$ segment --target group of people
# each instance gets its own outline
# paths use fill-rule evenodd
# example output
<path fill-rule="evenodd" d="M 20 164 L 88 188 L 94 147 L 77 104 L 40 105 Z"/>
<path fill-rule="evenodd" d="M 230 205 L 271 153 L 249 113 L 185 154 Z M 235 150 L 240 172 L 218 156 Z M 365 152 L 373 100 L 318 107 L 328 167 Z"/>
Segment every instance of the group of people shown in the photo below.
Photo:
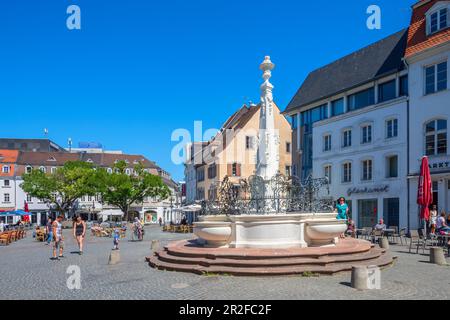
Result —
<path fill-rule="evenodd" d="M 62 222 L 64 218 L 61 214 L 53 221 L 49 219 L 46 226 L 46 235 L 47 233 L 46 243 L 48 246 L 51 242 L 53 244 L 52 249 L 52 255 L 51 260 L 59 260 L 60 258 L 64 258 L 63 251 L 64 253 L 64 239 L 62 231 Z M 80 216 L 76 216 L 73 221 L 73 236 L 77 242 L 79 255 L 83 255 L 83 247 L 87 229 L 85 221 L 82 220 Z"/>
<path fill-rule="evenodd" d="M 356 234 L 356 227 L 355 223 L 349 216 L 350 210 L 345 198 L 343 197 L 342 197 L 338 199 L 336 206 L 335 212 L 337 212 L 336 220 L 343 220 L 347 221 L 347 224 L 348 228 L 346 232 L 347 234 L 354 235 Z M 372 227 L 374 230 L 383 231 L 387 229 L 387 227 L 383 219 L 380 219 L 378 223 Z M 341 234 L 341 238 L 345 237 L 345 234 Z"/>
<path fill-rule="evenodd" d="M 438 216 L 437 206 L 433 205 L 432 209 L 430 212 L 430 217 L 429 226 L 431 230 L 431 234 L 441 233 L 445 233 L 446 234 L 450 232 L 450 215 L 447 216 L 446 211 L 442 211 Z"/>

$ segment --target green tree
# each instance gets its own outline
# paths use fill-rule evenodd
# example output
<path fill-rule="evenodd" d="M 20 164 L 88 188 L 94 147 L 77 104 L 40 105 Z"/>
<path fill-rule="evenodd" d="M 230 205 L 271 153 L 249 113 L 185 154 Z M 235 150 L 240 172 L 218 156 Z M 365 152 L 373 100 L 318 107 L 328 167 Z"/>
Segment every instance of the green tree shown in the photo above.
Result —
<path fill-rule="evenodd" d="M 146 197 L 151 197 L 158 198 L 162 200 L 170 196 L 170 190 L 163 182 L 161 177 L 147 173 L 141 165 L 136 165 L 132 173 L 126 174 L 127 165 L 124 161 L 120 161 L 115 166 L 112 173 L 107 173 L 106 170 L 98 170 L 98 180 L 100 185 L 99 192 L 102 198 L 102 202 L 119 208 L 123 213 L 125 218 L 128 220 L 128 215 L 131 204 L 142 203 Z"/>
<path fill-rule="evenodd" d="M 73 206 L 76 200 L 87 195 L 95 195 L 99 187 L 95 169 L 91 164 L 79 161 L 67 162 L 63 167 L 57 168 L 54 173 L 45 173 L 40 170 L 33 170 L 29 173 L 23 175 L 24 182 L 21 185 L 22 189 L 31 196 L 39 199 L 55 209 L 60 214 L 66 216 L 66 214 Z"/>

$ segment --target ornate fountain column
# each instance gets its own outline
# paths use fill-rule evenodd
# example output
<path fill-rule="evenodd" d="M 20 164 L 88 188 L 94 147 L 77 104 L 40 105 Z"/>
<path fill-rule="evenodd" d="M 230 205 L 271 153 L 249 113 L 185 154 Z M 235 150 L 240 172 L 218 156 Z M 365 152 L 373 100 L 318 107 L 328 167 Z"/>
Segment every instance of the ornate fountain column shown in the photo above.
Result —
<path fill-rule="evenodd" d="M 263 72 L 263 76 L 264 82 L 261 86 L 261 105 L 259 130 L 258 153 L 256 172 L 257 175 L 262 177 L 266 180 L 269 180 L 276 175 L 279 169 L 279 135 L 275 128 L 273 96 L 272 92 L 274 87 L 270 82 L 271 72 L 276 66 L 271 61 L 269 56 L 266 56 L 260 68 Z"/>

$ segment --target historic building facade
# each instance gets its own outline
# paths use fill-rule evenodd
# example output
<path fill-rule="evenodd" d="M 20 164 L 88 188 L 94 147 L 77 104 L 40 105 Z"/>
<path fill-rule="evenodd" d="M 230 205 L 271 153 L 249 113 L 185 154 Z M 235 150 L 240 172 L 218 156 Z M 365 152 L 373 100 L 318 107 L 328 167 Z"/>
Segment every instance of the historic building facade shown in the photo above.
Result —
<path fill-rule="evenodd" d="M 388 225 L 403 228 L 416 229 L 420 226 L 416 201 L 418 173 L 422 156 L 429 155 L 434 184 L 435 200 L 440 210 L 450 211 L 450 165 L 447 124 L 449 117 L 450 96 L 448 85 L 450 46 L 449 1 L 423 0 L 413 6 L 413 14 L 410 27 L 315 71 L 311 72 L 288 106 L 284 113 L 292 117 L 294 147 L 292 160 L 294 172 L 304 179 L 311 175 L 318 177 L 328 176 L 330 180 L 330 189 L 327 195 L 335 199 L 341 195 L 348 198 L 353 217 L 358 227 L 373 226 L 379 218 L 384 218 Z"/>

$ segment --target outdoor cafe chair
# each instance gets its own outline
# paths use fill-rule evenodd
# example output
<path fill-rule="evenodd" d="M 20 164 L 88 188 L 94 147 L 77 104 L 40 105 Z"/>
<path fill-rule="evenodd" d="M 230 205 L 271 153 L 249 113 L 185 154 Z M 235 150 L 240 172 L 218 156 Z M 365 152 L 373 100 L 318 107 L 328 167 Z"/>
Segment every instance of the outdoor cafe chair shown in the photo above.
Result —
<path fill-rule="evenodd" d="M 425 253 L 426 241 L 421 235 L 420 235 L 418 230 L 410 230 L 410 244 L 409 253 L 411 253 L 412 247 L 414 245 L 416 245 L 416 253 L 420 252 L 419 251 L 419 247 L 422 247 L 423 253 Z"/>
<path fill-rule="evenodd" d="M 371 241 L 374 243 L 380 242 L 379 241 L 379 240 L 383 235 L 383 231 L 381 230 L 373 230 L 370 237 L 371 237 Z"/>

